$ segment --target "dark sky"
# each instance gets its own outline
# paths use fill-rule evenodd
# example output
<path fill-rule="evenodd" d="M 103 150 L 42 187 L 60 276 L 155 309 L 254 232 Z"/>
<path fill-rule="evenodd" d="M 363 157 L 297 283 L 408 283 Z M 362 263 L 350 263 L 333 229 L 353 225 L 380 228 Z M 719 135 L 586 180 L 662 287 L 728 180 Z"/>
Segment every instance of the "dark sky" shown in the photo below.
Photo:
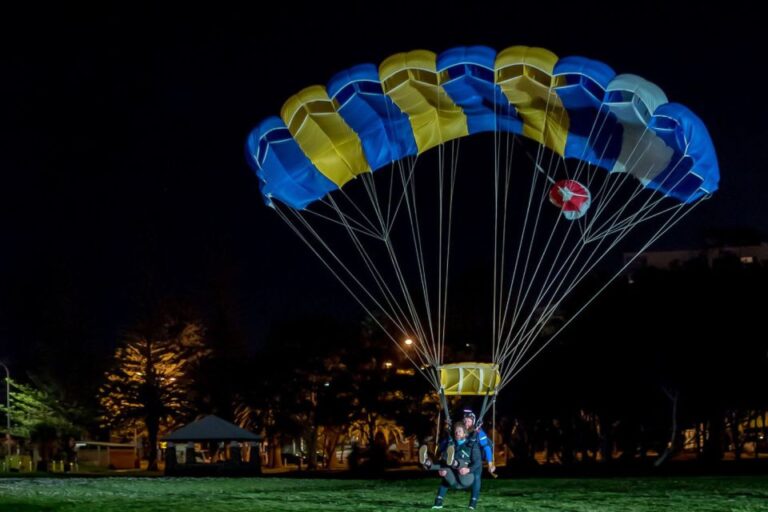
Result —
<path fill-rule="evenodd" d="M 0 17 L 2 96 L 0 158 L 3 180 L 0 199 L 0 358 L 44 340 L 68 344 L 78 350 L 107 346 L 140 315 L 146 294 L 179 296 L 209 311 L 216 311 L 254 346 L 273 320 L 300 311 L 333 311 L 350 299 L 260 199 L 257 181 L 243 159 L 243 140 L 261 118 L 278 113 L 284 99 L 305 86 L 324 82 L 337 71 L 362 62 L 379 62 L 392 53 L 420 48 L 437 51 L 464 44 L 484 44 L 500 49 L 516 44 L 547 47 L 559 55 L 583 55 L 606 62 L 618 72 L 636 73 L 660 85 L 671 99 L 686 104 L 708 124 L 720 158 L 723 188 L 680 230 L 696 236 L 678 235 L 689 244 L 708 228 L 733 226 L 768 231 L 768 212 L 764 163 L 766 106 L 758 71 L 764 54 L 763 29 L 754 12 L 674 8 L 638 2 L 625 4 L 629 14 L 583 2 L 566 10 L 551 5 L 526 11 L 511 1 L 506 9 L 473 2 L 457 11 L 430 1 L 418 9 L 409 4 L 374 3 L 352 9 L 335 3 L 312 11 L 285 1 L 273 15 L 258 7 L 240 8 L 222 6 L 139 8 L 133 6 L 51 10 L 42 4 Z"/>

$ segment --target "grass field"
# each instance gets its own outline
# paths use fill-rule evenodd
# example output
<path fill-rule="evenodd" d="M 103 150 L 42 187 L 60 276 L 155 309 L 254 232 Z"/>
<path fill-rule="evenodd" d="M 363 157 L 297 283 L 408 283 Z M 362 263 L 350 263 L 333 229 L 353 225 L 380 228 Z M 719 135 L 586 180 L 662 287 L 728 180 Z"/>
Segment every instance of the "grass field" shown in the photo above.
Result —
<path fill-rule="evenodd" d="M 23 478 L 0 478 L 0 512 L 118 512 L 133 511 L 156 512 L 176 511 L 187 512 L 317 511 L 396 511 L 430 509 L 438 480 L 424 479 L 398 481 L 267 478 L 246 479 L 120 478 Z M 726 477 L 610 479 L 484 479 L 479 510 L 534 512 L 598 512 L 639 512 L 662 511 L 731 512 L 768 511 L 768 477 Z M 447 497 L 445 510 L 465 510 L 468 502 L 467 492 L 451 491 Z"/>

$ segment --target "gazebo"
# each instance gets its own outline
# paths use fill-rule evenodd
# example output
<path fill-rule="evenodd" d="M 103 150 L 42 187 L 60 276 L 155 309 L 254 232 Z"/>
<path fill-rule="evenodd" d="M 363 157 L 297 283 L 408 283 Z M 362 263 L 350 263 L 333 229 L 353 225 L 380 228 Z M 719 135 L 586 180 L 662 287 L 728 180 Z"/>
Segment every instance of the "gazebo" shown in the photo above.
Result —
<path fill-rule="evenodd" d="M 167 443 L 165 454 L 165 473 L 169 475 L 214 475 L 237 474 L 259 474 L 261 469 L 258 444 L 262 437 L 214 415 L 208 415 L 174 431 L 162 439 Z M 207 454 L 203 447 L 217 445 L 216 454 Z M 177 444 L 186 443 L 182 450 Z"/>

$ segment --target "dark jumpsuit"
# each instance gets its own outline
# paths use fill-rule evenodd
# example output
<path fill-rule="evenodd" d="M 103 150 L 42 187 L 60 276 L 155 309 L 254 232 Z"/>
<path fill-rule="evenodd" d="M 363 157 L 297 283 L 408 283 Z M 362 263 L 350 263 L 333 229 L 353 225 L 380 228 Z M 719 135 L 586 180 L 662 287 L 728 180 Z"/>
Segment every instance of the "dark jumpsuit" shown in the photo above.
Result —
<path fill-rule="evenodd" d="M 490 441 L 482 428 L 478 428 L 471 433 L 469 437 L 474 438 L 482 450 L 485 462 L 491 463 L 493 460 L 493 453 Z M 481 480 L 482 470 L 479 470 L 475 477 L 472 485 L 471 496 L 471 500 L 473 504 L 476 503 L 479 497 L 481 486 Z"/>
<path fill-rule="evenodd" d="M 489 439 L 481 427 L 472 431 L 466 439 L 470 440 L 481 449 L 482 456 L 484 460 L 490 463 L 493 459 L 492 448 Z M 465 487 L 471 486 L 471 503 L 475 504 L 479 498 L 481 486 L 482 462 L 480 462 L 479 468 L 475 473 L 474 469 L 471 473 L 473 476 L 471 483 Z M 441 444 L 441 451 L 445 451 L 449 442 L 455 442 L 446 437 Z"/>
<path fill-rule="evenodd" d="M 449 488 L 462 489 L 473 488 L 472 499 L 473 504 L 478 500 L 474 493 L 474 482 L 477 481 L 482 470 L 482 456 L 480 448 L 474 437 L 468 437 L 460 443 L 452 440 L 451 442 L 455 447 L 454 461 L 458 462 L 458 468 L 450 468 L 436 464 L 430 469 L 446 469 L 447 473 L 441 482 L 436 499 L 441 503 Z M 460 475 L 458 469 L 468 467 L 471 471 L 465 475 Z"/>

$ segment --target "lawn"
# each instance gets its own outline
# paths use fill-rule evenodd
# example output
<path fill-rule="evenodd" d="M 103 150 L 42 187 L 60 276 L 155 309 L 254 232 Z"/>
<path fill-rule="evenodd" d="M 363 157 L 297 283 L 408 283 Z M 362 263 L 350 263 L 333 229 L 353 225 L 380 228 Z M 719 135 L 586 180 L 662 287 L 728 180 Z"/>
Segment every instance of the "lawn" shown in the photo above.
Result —
<path fill-rule="evenodd" d="M 0 512 L 121 512 L 132 511 L 157 512 L 175 511 L 190 512 L 317 511 L 394 511 L 430 509 L 438 480 L 422 479 L 398 481 L 273 478 L 239 479 L 137 478 L 117 477 L 113 478 L 0 478 Z M 768 511 L 768 477 L 699 477 L 694 478 L 580 479 L 485 479 L 479 510 L 534 512 L 629 512 L 672 511 L 721 512 Z M 446 510 L 466 509 L 468 494 L 452 490 L 446 501 Z"/>

